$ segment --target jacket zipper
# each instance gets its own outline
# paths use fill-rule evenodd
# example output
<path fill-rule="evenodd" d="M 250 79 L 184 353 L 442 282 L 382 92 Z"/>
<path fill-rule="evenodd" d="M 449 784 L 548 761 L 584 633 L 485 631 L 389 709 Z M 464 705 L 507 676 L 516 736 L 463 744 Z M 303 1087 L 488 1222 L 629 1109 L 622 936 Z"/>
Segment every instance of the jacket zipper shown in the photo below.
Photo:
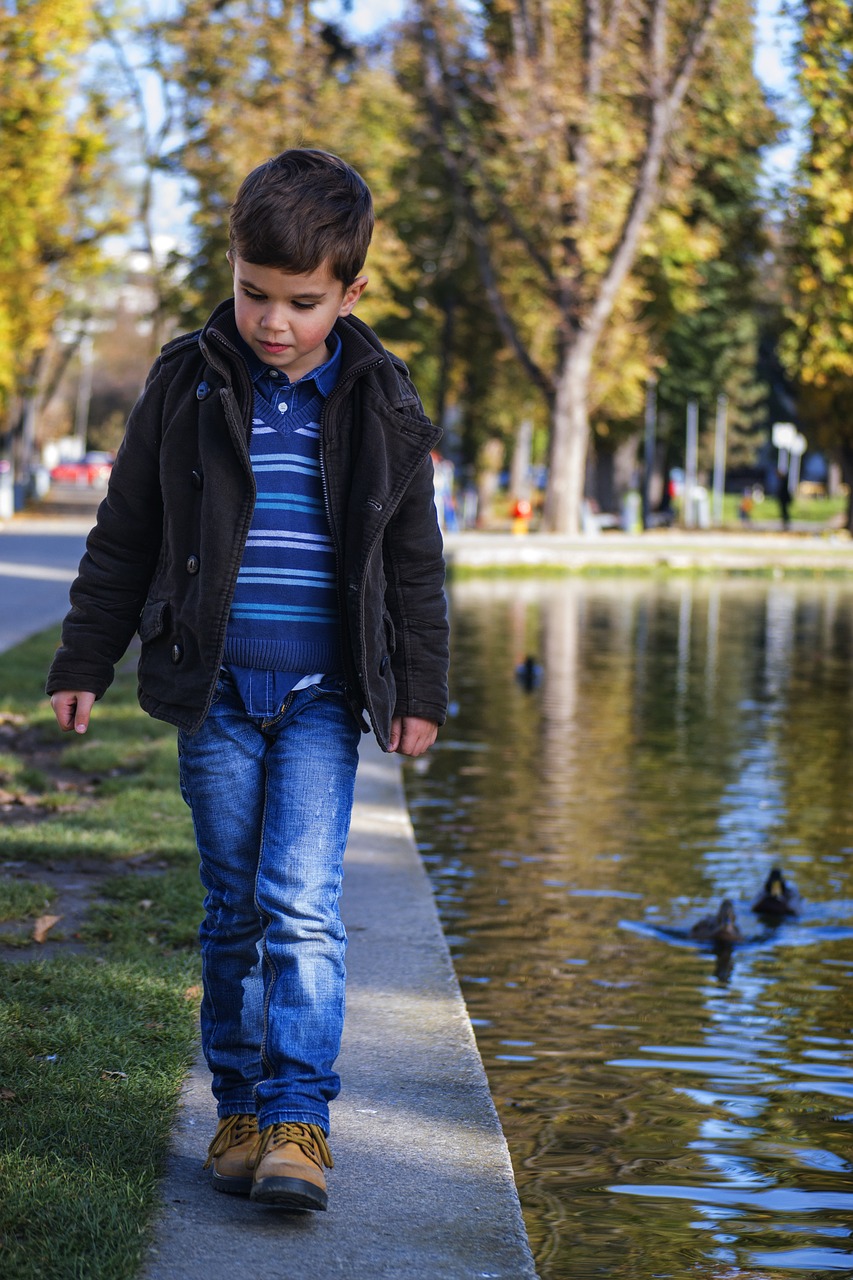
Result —
<path fill-rule="evenodd" d="M 319 439 L 319 454 L 320 474 L 324 505 L 331 534 L 336 562 L 336 580 L 338 584 L 339 632 L 342 656 L 351 670 L 346 674 L 349 682 L 352 665 L 351 651 L 347 645 L 344 624 L 347 607 L 347 587 L 343 580 L 343 560 L 336 523 L 333 517 L 329 493 L 325 459 L 324 436 L 329 409 L 338 397 L 344 385 L 354 380 L 368 370 L 381 366 L 384 358 L 380 357 L 350 371 L 334 388 L 324 404 L 321 414 L 321 427 Z M 369 697 L 369 691 L 365 689 L 362 674 L 356 670 L 355 674 L 363 696 L 371 723 L 375 724 Z"/>
<path fill-rule="evenodd" d="M 229 611 L 225 613 L 224 621 L 218 641 L 218 656 L 216 677 L 211 685 L 203 718 L 206 718 L 211 706 L 219 673 L 222 663 L 230 609 L 229 604 Z M 239 438 L 242 447 L 244 467 L 246 467 L 254 490 L 254 480 L 248 446 L 245 436 L 245 421 L 243 421 L 244 435 Z M 208 337 L 218 342 L 240 361 L 240 352 L 221 334 L 213 329 Z M 250 508 L 245 515 L 239 530 L 242 546 L 244 547 L 251 525 L 252 511 Z M 229 602 L 233 597 L 242 557 L 242 552 L 232 572 L 229 588 Z M 230 378 L 227 390 L 234 396 L 233 378 Z M 223 403 L 223 410 L 227 423 L 229 420 L 228 407 Z M 210 362 L 210 358 L 200 345 L 202 355 Z"/>

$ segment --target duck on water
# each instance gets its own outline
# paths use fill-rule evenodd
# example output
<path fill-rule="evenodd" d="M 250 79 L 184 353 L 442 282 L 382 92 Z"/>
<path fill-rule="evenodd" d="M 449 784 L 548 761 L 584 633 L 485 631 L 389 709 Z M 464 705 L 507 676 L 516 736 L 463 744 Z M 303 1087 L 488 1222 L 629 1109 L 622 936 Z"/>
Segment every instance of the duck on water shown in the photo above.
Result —
<path fill-rule="evenodd" d="M 726 898 L 721 903 L 715 915 L 709 915 L 701 918 L 690 928 L 690 937 L 700 941 L 712 942 L 716 947 L 732 946 L 736 943 L 743 940 L 743 936 L 737 924 L 735 908 L 731 899 Z"/>
<path fill-rule="evenodd" d="M 779 867 L 774 867 L 770 872 L 761 891 L 751 904 L 751 910 L 756 914 L 779 920 L 789 916 L 795 916 L 799 914 L 801 906 L 801 899 L 795 887 L 786 881 Z"/>

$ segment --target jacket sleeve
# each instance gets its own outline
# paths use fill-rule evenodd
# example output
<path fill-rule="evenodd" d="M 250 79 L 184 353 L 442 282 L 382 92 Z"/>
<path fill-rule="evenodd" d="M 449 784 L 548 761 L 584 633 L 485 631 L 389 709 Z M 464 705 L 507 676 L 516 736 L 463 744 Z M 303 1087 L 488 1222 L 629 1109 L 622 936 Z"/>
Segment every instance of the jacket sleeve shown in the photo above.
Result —
<path fill-rule="evenodd" d="M 149 374 L 146 385 L 129 418 L 125 435 L 115 460 L 106 495 L 98 510 L 96 525 L 87 538 L 86 549 L 70 592 L 71 607 L 63 623 L 61 641 L 45 684 L 48 695 L 61 691 L 88 691 L 100 698 L 113 680 L 115 664 L 122 658 L 139 624 L 139 618 L 160 553 L 162 538 L 163 510 L 159 470 L 164 394 L 162 363 L 158 360 Z"/>
<path fill-rule="evenodd" d="M 397 690 L 396 715 L 413 715 L 443 724 L 446 719 L 448 696 L 449 633 L 446 596 L 444 592 L 445 570 L 440 532 L 435 505 L 432 458 L 427 457 L 419 468 L 387 529 L 384 544 L 384 560 L 386 580 L 386 605 L 394 626 L 397 642 L 391 661 Z"/>

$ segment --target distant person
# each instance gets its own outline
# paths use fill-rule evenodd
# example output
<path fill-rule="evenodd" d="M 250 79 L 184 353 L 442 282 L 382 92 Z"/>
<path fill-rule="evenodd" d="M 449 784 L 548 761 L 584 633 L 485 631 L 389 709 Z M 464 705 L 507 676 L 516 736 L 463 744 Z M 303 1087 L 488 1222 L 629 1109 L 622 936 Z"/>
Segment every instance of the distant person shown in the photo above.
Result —
<path fill-rule="evenodd" d="M 779 505 L 783 529 L 787 530 L 790 522 L 790 506 L 791 498 L 787 474 L 777 470 L 777 498 Z"/>
<path fill-rule="evenodd" d="M 201 330 L 173 340 L 163 350 L 131 415 L 77 580 L 46 686 L 60 727 L 83 733 L 137 627 L 142 641 L 139 681 L 141 707 L 178 727 L 180 782 L 194 821 L 207 912 L 200 931 L 203 970 L 202 1041 L 220 1122 L 209 1150 L 214 1188 L 287 1209 L 325 1210 L 330 1102 L 340 1090 L 334 1067 L 343 1029 L 346 939 L 338 903 L 353 797 L 359 736 L 371 726 L 383 750 L 419 757 L 431 746 L 446 715 L 448 642 L 441 535 L 437 524 L 430 453 L 441 435 L 425 415 L 405 367 L 352 312 L 368 281 L 362 270 L 373 227 L 372 197 L 362 178 L 337 156 L 293 148 L 260 165 L 245 178 L 231 210 L 229 252 L 234 296 L 220 303 Z"/>
<path fill-rule="evenodd" d="M 738 511 L 740 523 L 745 525 L 750 523 L 753 506 L 753 497 L 751 489 L 744 489 Z"/>

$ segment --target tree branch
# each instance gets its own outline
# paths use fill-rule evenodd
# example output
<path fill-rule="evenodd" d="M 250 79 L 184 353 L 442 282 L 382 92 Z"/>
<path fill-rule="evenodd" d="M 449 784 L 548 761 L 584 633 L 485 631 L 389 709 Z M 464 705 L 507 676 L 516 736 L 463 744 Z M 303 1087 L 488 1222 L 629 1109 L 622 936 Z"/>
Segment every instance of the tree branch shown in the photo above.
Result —
<path fill-rule="evenodd" d="M 663 82 L 662 62 L 665 39 L 666 0 L 653 0 L 650 28 L 653 56 L 649 124 L 645 148 L 639 167 L 637 182 L 617 240 L 616 247 L 584 327 L 593 336 L 600 335 L 615 305 L 619 291 L 634 262 L 638 240 L 657 196 L 666 144 L 722 0 L 703 0 L 700 11 L 686 36 L 684 49 L 667 88 Z M 655 76 L 654 58 L 659 60 L 659 78 Z"/>
<path fill-rule="evenodd" d="M 512 209 L 499 193 L 484 171 L 479 154 L 472 144 L 469 130 L 465 124 L 453 82 L 453 77 L 444 55 L 444 44 L 430 5 L 424 4 L 423 9 L 428 21 L 419 24 L 424 47 L 432 47 L 438 75 L 434 90 L 441 86 L 441 96 L 434 92 L 433 99 L 441 97 L 464 149 L 465 166 L 476 176 L 480 188 L 488 197 L 498 217 L 504 221 L 529 258 L 538 268 L 552 289 L 556 283 L 556 277 L 551 263 L 532 239 Z"/>
<path fill-rule="evenodd" d="M 427 56 L 426 69 L 428 94 L 427 99 L 435 133 L 445 166 L 450 175 L 455 193 L 464 211 L 470 230 L 483 285 L 501 334 L 533 382 L 543 393 L 548 403 L 552 402 L 555 390 L 553 381 L 532 357 L 526 347 L 505 303 L 492 260 L 487 229 L 477 209 L 461 167 L 460 158 L 448 143 L 439 105 L 439 85 L 446 87 L 446 71 L 437 60 L 434 67 Z M 437 42 L 436 33 L 423 25 L 422 32 L 424 49 Z"/>
<path fill-rule="evenodd" d="M 172 128 L 172 112 L 169 97 L 165 97 L 163 118 L 157 130 L 152 134 L 149 128 L 148 115 L 143 87 L 136 69 L 131 65 L 123 45 L 110 21 L 103 13 L 96 10 L 96 19 L 103 39 L 111 50 L 136 116 L 141 147 L 144 174 L 140 189 L 137 217 L 152 265 L 156 265 L 152 220 L 154 171 L 161 162 L 164 144 Z M 149 31 L 152 39 L 156 39 L 153 32 Z"/>

